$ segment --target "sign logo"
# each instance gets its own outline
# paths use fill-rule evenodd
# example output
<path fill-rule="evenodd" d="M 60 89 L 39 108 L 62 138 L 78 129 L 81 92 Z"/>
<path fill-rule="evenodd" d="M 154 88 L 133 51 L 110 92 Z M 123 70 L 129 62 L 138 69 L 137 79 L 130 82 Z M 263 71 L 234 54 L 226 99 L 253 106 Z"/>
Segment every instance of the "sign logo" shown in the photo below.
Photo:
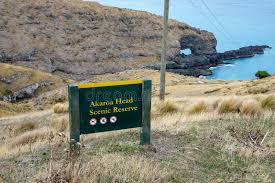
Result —
<path fill-rule="evenodd" d="M 104 117 L 100 119 L 100 123 L 102 124 L 106 124 L 107 122 L 107 118 Z"/>
<path fill-rule="evenodd" d="M 116 116 L 112 116 L 110 119 L 111 124 L 112 123 L 116 123 L 117 121 L 117 117 Z"/>
<path fill-rule="evenodd" d="M 90 120 L 90 124 L 93 126 L 96 125 L 97 121 L 94 117 L 93 119 Z"/>

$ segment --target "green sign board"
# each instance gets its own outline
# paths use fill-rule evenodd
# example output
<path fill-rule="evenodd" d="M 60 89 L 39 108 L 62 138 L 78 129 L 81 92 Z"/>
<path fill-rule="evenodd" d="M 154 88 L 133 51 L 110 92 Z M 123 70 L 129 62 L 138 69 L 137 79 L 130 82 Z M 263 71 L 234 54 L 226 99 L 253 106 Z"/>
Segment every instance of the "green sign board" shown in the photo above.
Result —
<path fill-rule="evenodd" d="M 70 123 L 70 139 L 72 139 L 76 142 L 79 142 L 80 136 L 82 134 L 86 134 L 111 131 L 141 127 L 141 144 L 150 144 L 150 134 L 151 128 L 150 124 L 151 98 L 151 89 L 152 85 L 150 80 L 132 80 L 130 81 L 119 81 L 100 83 L 93 83 L 74 85 L 69 85 L 69 101 Z"/>

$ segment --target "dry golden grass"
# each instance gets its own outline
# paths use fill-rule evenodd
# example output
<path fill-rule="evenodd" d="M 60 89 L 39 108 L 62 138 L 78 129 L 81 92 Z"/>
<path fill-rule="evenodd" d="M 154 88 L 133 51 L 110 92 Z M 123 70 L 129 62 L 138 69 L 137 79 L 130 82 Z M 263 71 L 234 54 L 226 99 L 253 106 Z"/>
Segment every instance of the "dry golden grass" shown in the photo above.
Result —
<path fill-rule="evenodd" d="M 222 114 L 225 113 L 235 113 L 239 112 L 239 109 L 242 103 L 242 101 L 239 101 L 241 100 L 234 98 L 230 98 L 232 99 L 228 99 L 221 101 L 217 109 L 218 113 Z"/>
<path fill-rule="evenodd" d="M 178 111 L 179 111 L 179 107 L 174 103 L 176 102 L 170 101 L 164 101 L 166 102 L 161 102 L 159 106 L 158 107 L 160 113 L 165 114 L 170 113 L 174 113 Z"/>
<path fill-rule="evenodd" d="M 271 95 L 263 97 L 262 101 L 261 99 L 261 104 L 263 108 L 268 109 L 275 109 L 275 95 Z"/>
<path fill-rule="evenodd" d="M 57 117 L 53 119 L 50 123 L 50 127 L 56 131 L 59 132 L 66 132 L 68 128 L 69 124 L 69 121 L 67 116 L 60 116 L 62 117 Z"/>
<path fill-rule="evenodd" d="M 56 76 L 46 73 L 34 70 L 29 68 L 0 63 L 0 77 L 3 78 L 8 78 L 13 76 L 17 76 L 15 80 L 10 84 L 7 84 L 0 82 L 0 94 L 6 91 L 15 91 L 25 87 L 32 84 L 37 83 L 44 82 L 45 80 L 53 82 L 54 84 L 50 86 L 46 87 L 42 90 L 38 91 L 41 92 L 51 90 L 61 86 L 64 86 L 63 80 L 57 76 Z"/>
<path fill-rule="evenodd" d="M 25 103 L 9 103 L 4 101 L 0 101 L 0 117 L 2 117 L 10 115 L 16 115 L 16 114 L 28 111 L 31 111 L 33 108 L 33 104 L 31 102 Z"/>
<path fill-rule="evenodd" d="M 53 108 L 54 113 L 67 113 L 68 111 L 68 104 L 66 103 L 58 103 L 54 105 Z"/>
<path fill-rule="evenodd" d="M 180 107 L 177 105 L 175 101 L 169 100 L 162 102 L 164 101 L 154 100 L 152 106 L 153 104 L 152 111 L 152 118 L 157 118 L 157 117 L 169 114 L 172 114 L 177 112 L 180 111 Z"/>
<path fill-rule="evenodd" d="M 86 162 L 68 163 L 63 163 L 60 167 L 60 164 L 53 167 L 46 176 L 44 171 L 40 175 L 40 177 L 45 177 L 47 178 L 42 178 L 42 182 L 47 182 L 58 183 L 62 182 L 79 183 L 93 182 L 102 183 L 116 182 L 125 183 L 151 183 L 168 182 L 171 174 L 169 170 L 163 169 L 157 164 L 153 161 L 139 157 L 122 156 L 114 154 L 108 154 L 95 157 L 92 157 L 90 161 Z"/>
<path fill-rule="evenodd" d="M 208 104 L 206 102 L 202 101 L 197 103 L 196 103 L 190 106 L 188 110 L 187 108 L 187 112 L 190 114 L 196 114 L 201 113 L 206 111 L 208 107 Z"/>
<path fill-rule="evenodd" d="M 26 145 L 29 145 L 37 142 L 46 140 L 49 136 L 49 130 L 46 128 L 41 128 L 43 129 L 38 129 L 24 133 L 23 134 L 16 137 L 11 141 L 9 146 L 10 148 L 14 148 Z"/>
<path fill-rule="evenodd" d="M 215 102 L 212 103 L 212 107 L 215 111 L 217 109 L 221 101 L 221 99 L 217 99 L 213 101 Z"/>
<path fill-rule="evenodd" d="M 254 116 L 252 115 L 260 115 L 263 111 L 261 104 L 258 101 L 254 100 L 247 100 L 249 101 L 244 101 L 241 106 L 240 109 L 240 113 L 242 114 Z"/>
<path fill-rule="evenodd" d="M 28 131 L 31 131 L 37 128 L 37 125 L 33 122 L 28 122 L 26 123 L 22 123 L 17 127 L 15 128 L 14 133 L 16 136 Z"/>

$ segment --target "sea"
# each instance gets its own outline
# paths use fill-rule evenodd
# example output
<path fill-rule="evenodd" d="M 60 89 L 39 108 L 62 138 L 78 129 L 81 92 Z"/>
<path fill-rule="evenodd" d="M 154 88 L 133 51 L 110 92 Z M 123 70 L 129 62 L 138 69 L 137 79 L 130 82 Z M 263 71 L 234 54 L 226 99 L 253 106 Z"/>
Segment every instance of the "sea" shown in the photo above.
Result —
<path fill-rule="evenodd" d="M 266 70 L 271 74 L 275 74 L 275 7 L 275 0 L 192 0 L 170 0 L 170 18 L 186 23 L 194 27 L 206 30 L 214 33 L 218 41 L 217 51 L 221 52 L 251 45 L 268 45 L 274 48 L 270 50 L 266 50 L 266 53 L 262 55 L 258 55 L 252 58 L 239 59 L 230 61 L 226 64 L 211 68 L 214 74 L 206 78 L 211 79 L 234 80 L 249 80 L 255 78 L 255 73 L 259 70 Z M 163 15 L 163 8 L 164 0 L 94 0 L 104 5 L 147 11 L 159 15 Z"/>

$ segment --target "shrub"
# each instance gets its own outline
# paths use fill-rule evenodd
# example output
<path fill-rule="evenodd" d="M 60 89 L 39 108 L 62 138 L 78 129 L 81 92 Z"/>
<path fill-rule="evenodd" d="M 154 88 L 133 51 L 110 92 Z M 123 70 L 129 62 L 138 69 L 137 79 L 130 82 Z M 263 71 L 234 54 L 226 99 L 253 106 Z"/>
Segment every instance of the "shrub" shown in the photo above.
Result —
<path fill-rule="evenodd" d="M 261 104 L 263 108 L 268 109 L 275 109 L 275 95 L 270 95 L 266 97 L 265 97 L 261 100 Z"/>
<path fill-rule="evenodd" d="M 265 78 L 271 76 L 267 71 L 258 71 L 255 75 L 256 77 L 260 79 Z"/>
<path fill-rule="evenodd" d="M 15 128 L 14 134 L 16 135 L 16 136 L 28 131 L 32 131 L 33 130 L 37 127 L 35 123 L 33 122 L 26 122 L 28 123 L 23 123 L 18 126 L 20 127 Z"/>
<path fill-rule="evenodd" d="M 53 119 L 50 123 L 50 127 L 54 129 L 58 132 L 65 132 L 68 128 L 68 124 L 69 122 L 67 117 L 62 116 L 62 117 L 57 118 Z"/>
<path fill-rule="evenodd" d="M 243 114 L 248 115 L 260 115 L 262 112 L 262 107 L 260 103 L 258 101 L 254 100 L 251 100 L 247 101 L 243 102 L 243 103 L 240 108 L 240 112 Z"/>
<path fill-rule="evenodd" d="M 208 106 L 207 105 L 205 102 L 201 101 L 201 102 L 196 103 L 192 105 L 191 106 L 188 111 L 189 114 L 194 114 L 201 113 L 206 111 Z"/>
<path fill-rule="evenodd" d="M 217 112 L 221 114 L 224 113 L 235 113 L 239 112 L 239 109 L 242 103 L 242 102 L 237 99 L 231 98 L 232 99 L 227 99 L 222 101 L 219 105 L 217 109 L 219 111 Z"/>
<path fill-rule="evenodd" d="M 53 108 L 54 113 L 67 113 L 68 111 L 68 105 L 63 103 L 58 103 L 54 105 Z"/>

